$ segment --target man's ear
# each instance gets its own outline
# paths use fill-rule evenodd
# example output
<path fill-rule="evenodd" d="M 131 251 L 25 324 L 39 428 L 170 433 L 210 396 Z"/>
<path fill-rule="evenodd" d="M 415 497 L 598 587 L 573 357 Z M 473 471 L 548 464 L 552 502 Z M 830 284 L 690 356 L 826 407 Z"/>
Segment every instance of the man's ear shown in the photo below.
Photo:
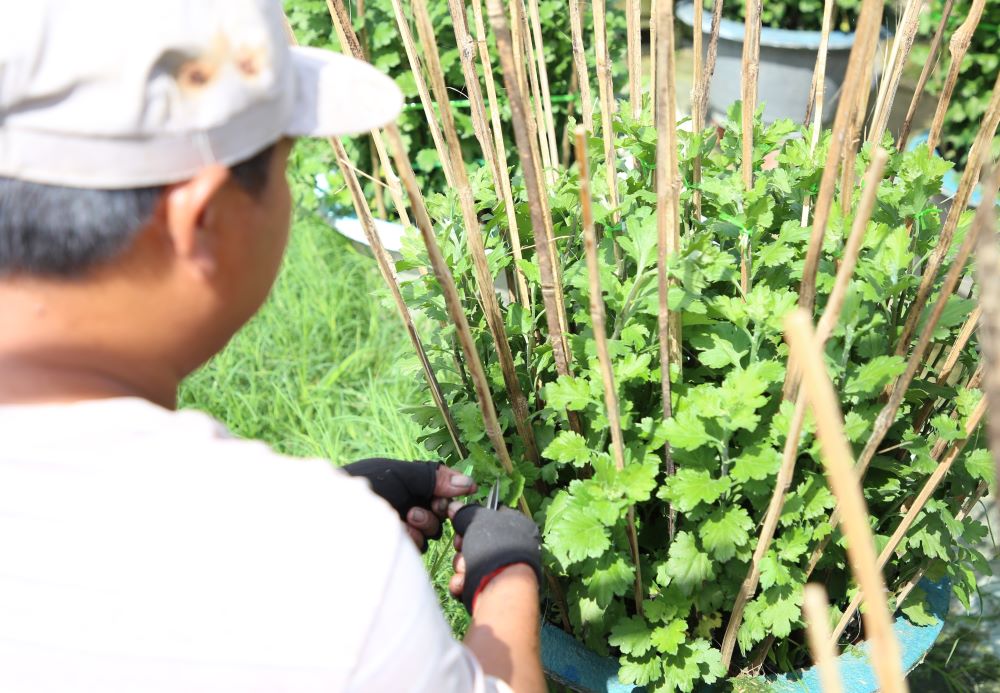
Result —
<path fill-rule="evenodd" d="M 191 180 L 169 186 L 164 194 L 162 209 L 164 226 L 178 256 L 193 262 L 193 267 L 204 276 L 214 273 L 216 258 L 205 230 L 213 202 L 230 177 L 230 170 L 225 166 L 214 164 L 201 169 Z"/>

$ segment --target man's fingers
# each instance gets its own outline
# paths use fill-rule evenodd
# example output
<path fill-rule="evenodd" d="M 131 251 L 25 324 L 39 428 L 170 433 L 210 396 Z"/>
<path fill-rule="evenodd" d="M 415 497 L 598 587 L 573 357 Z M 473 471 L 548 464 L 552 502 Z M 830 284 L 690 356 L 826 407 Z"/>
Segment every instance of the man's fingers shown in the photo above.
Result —
<path fill-rule="evenodd" d="M 462 543 L 462 536 L 458 534 L 454 535 L 453 544 L 456 551 L 459 552 L 461 551 Z"/>
<path fill-rule="evenodd" d="M 424 552 L 426 545 L 426 539 L 423 533 L 409 525 L 405 525 L 406 530 L 411 539 L 417 547 L 419 551 Z"/>
<path fill-rule="evenodd" d="M 466 504 L 461 501 L 453 501 L 448 504 L 447 510 L 447 514 L 449 518 L 453 520 L 458 511 L 462 509 Z"/>
<path fill-rule="evenodd" d="M 465 582 L 464 574 L 456 574 L 451 577 L 449 581 L 449 591 L 454 598 L 460 599 L 464 589 L 464 580 Z"/>
<path fill-rule="evenodd" d="M 436 538 L 440 535 L 441 525 L 439 518 L 432 513 L 421 508 L 412 508 L 407 515 L 407 523 L 408 527 L 418 530 L 423 535 L 430 538 Z"/>
<path fill-rule="evenodd" d="M 437 469 L 437 473 L 434 494 L 435 497 L 450 498 L 467 495 L 476 491 L 476 485 L 473 479 L 441 464 Z"/>
<path fill-rule="evenodd" d="M 454 556 L 453 561 L 453 569 L 456 574 L 464 575 L 466 571 L 466 566 L 464 557 L 459 553 Z"/>
<path fill-rule="evenodd" d="M 432 502 L 431 507 L 432 511 L 441 519 L 447 518 L 447 511 L 450 500 L 446 498 L 435 498 Z"/>

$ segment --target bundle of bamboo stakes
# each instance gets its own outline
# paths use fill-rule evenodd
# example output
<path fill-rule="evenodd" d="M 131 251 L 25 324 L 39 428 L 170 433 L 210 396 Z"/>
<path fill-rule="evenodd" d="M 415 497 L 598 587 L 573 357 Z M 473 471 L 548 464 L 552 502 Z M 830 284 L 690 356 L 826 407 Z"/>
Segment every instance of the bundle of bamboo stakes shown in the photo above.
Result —
<path fill-rule="evenodd" d="M 889 388 L 875 427 L 856 461 L 845 436 L 838 400 L 823 363 L 822 348 L 835 329 L 876 199 L 888 154 L 879 148 L 915 33 L 922 0 L 908 0 L 873 106 L 869 91 L 883 9 L 882 0 L 863 0 L 851 55 L 818 191 L 802 211 L 802 225 L 811 227 L 796 311 L 787 320 L 790 361 L 783 396 L 795 404 L 783 457 L 745 579 L 720 639 L 723 662 L 729 668 L 745 607 L 759 587 L 762 560 L 771 546 L 798 459 L 807 408 L 814 412 L 830 486 L 838 500 L 830 523 L 840 523 L 847 541 L 850 566 L 860 591 L 832 632 L 826 622 L 825 593 L 811 587 L 804 606 L 813 656 L 824 671 L 826 690 L 839 690 L 832 662 L 838 637 L 863 602 L 864 624 L 882 691 L 906 691 L 882 570 L 962 450 L 966 439 L 937 444 L 933 456 L 939 465 L 910 504 L 886 547 L 877 555 L 860 482 L 898 416 L 904 398 L 916 376 L 952 384 L 959 375 L 956 365 L 983 317 L 982 348 L 993 365 L 962 373 L 960 386 L 975 388 L 985 382 L 990 403 L 1000 402 L 1000 259 L 993 212 L 998 176 L 987 176 L 980 211 L 957 251 L 952 242 L 1000 121 L 1000 77 L 934 251 L 922 266 L 919 291 L 907 310 L 895 353 L 906 358 L 906 370 Z M 559 376 L 574 376 L 558 243 L 553 233 L 549 192 L 559 160 L 538 0 L 486 0 L 471 0 L 471 11 L 462 0 L 449 0 L 453 37 L 438 36 L 424 0 L 392 0 L 399 31 L 440 161 L 457 198 L 479 301 L 525 455 L 537 465 L 539 454 L 523 384 L 518 377 L 468 175 L 440 61 L 440 47 L 458 45 L 476 138 L 509 228 L 506 240 L 516 261 L 533 249 L 538 265 L 547 341 Z M 692 178 L 683 183 L 679 171 L 673 0 L 654 0 L 649 33 L 653 70 L 641 75 L 641 28 L 637 0 L 627 0 L 628 104 L 634 118 L 651 108 L 656 128 L 656 216 L 658 235 L 659 346 L 663 418 L 671 418 L 671 371 L 683 361 L 680 315 L 669 309 L 669 259 L 682 248 L 682 219 L 701 217 L 700 155 L 695 157 Z M 613 462 L 620 471 L 625 463 L 616 386 L 608 349 L 589 185 L 586 139 L 592 124 L 599 121 L 609 208 L 617 225 L 619 159 L 615 143 L 616 90 L 610 75 L 605 0 L 592 0 L 594 37 L 584 36 L 581 2 L 569 0 L 568 20 L 583 124 L 575 130 L 581 187 L 582 233 L 588 260 L 592 321 L 603 380 Z M 513 474 L 514 465 L 481 356 L 398 129 L 371 133 L 373 146 L 402 225 L 418 229 L 456 334 L 488 438 L 503 469 Z M 392 261 L 380 241 L 355 169 L 338 139 L 330 142 L 380 269 L 409 334 L 453 445 L 463 455 L 465 448 L 399 285 Z M 742 93 L 743 183 L 753 187 L 753 121 L 758 75 L 760 3 L 747 0 Z M 955 342 L 942 349 L 932 341 L 933 330 L 963 276 L 972 250 L 978 249 L 983 308 L 971 314 Z M 841 209 L 854 215 L 833 288 L 814 327 L 819 262 L 839 183 Z M 708 84 L 714 69 L 723 0 L 714 0 L 712 30 L 703 60 L 700 34 L 696 32 L 691 118 L 697 133 L 705 126 Z M 948 74 L 929 137 L 937 142 L 963 57 L 986 0 L 975 0 L 966 20 L 950 40 Z M 510 108 L 510 124 L 530 213 L 530 229 L 520 229 L 502 120 L 502 94 Z M 904 147 L 929 74 L 937 59 L 952 3 L 948 3 L 908 110 L 898 146 Z M 816 64 L 809 108 L 813 150 L 819 147 L 828 18 Z M 326 0 L 343 49 L 360 58 L 365 57 L 342 0 Z M 626 521 L 634 568 L 634 607 L 642 615 L 645 594 L 633 508 Z M 856 157 L 865 140 L 877 148 L 861 184 L 861 199 L 852 210 Z M 521 265 L 515 262 L 512 300 L 529 307 L 533 297 Z M 740 283 L 744 295 L 749 291 L 755 250 L 745 243 L 740 249 Z M 965 433 L 970 436 L 987 413 L 986 399 L 971 414 Z M 902 604 L 922 576 L 921 570 L 900 587 L 893 602 Z M 985 483 L 965 499 L 960 520 L 987 491 Z M 813 572 L 830 538 L 815 546 L 807 573 Z M 916 429 L 922 429 L 935 402 L 928 402 L 917 417 Z M 681 209 L 681 185 L 691 186 L 690 211 Z M 586 47 L 590 43 L 596 56 L 596 75 L 589 74 Z M 664 453 L 664 474 L 675 471 L 668 440 Z M 548 575 L 554 599 L 562 599 L 559 581 Z M 754 654 L 759 666 L 771 643 L 767 640 Z M 491 30 L 498 55 L 490 55 L 487 25 Z M 670 511 L 668 536 L 673 537 L 677 517 Z M 937 284 L 945 260 L 951 260 L 942 284 Z M 701 26 L 701 6 L 696 2 L 695 26 Z M 569 412 L 569 425 L 577 431 L 581 423 Z M 833 0 L 826 0 L 824 16 L 832 15 Z M 532 237 L 531 248 L 521 246 L 522 237 Z M 994 426 L 993 441 L 1000 442 L 1000 426 Z M 532 513 L 522 495 L 520 509 Z M 644 85 L 652 98 L 643 104 Z M 503 91 L 494 72 L 499 65 Z"/>

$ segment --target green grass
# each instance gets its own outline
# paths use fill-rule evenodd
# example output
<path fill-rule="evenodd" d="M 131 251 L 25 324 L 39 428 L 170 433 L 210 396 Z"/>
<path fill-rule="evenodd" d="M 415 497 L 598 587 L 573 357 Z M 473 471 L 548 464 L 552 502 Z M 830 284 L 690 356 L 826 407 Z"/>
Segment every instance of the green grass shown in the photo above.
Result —
<path fill-rule="evenodd" d="M 185 381 L 179 392 L 179 406 L 203 410 L 225 423 L 236 436 L 262 440 L 286 455 L 325 458 L 338 465 L 371 455 L 424 460 L 429 456 L 417 441 L 419 428 L 404 411 L 406 407 L 430 401 L 424 380 L 411 354 L 411 346 L 372 259 L 361 255 L 312 212 L 299 208 L 284 266 L 268 303 L 219 355 Z M 426 559 L 449 622 L 458 634 L 463 631 L 467 622 L 464 609 L 447 595 L 446 587 L 451 571 L 450 531 L 427 552 Z"/>

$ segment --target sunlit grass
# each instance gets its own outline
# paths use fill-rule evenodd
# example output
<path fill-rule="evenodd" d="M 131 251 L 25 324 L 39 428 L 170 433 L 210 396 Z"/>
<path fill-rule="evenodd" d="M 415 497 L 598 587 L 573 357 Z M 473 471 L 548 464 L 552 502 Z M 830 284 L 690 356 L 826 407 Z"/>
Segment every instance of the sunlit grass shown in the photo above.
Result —
<path fill-rule="evenodd" d="M 410 357 L 411 347 L 372 260 L 357 253 L 323 221 L 305 211 L 297 217 L 282 272 L 267 304 L 222 352 L 185 382 L 180 391 L 180 406 L 201 409 L 220 419 L 237 436 L 263 440 L 285 455 L 327 458 L 338 465 L 369 456 L 427 459 L 427 453 L 417 441 L 419 428 L 405 412 L 405 408 L 429 400 L 423 378 Z M 446 596 L 452 553 L 448 536 L 427 552 L 427 565 L 434 568 L 433 580 L 453 629 L 463 630 L 467 620 L 461 606 Z M 345 569 L 364 569 L 362 564 L 345 560 Z M 355 531 L 365 531 L 360 517 Z"/>

